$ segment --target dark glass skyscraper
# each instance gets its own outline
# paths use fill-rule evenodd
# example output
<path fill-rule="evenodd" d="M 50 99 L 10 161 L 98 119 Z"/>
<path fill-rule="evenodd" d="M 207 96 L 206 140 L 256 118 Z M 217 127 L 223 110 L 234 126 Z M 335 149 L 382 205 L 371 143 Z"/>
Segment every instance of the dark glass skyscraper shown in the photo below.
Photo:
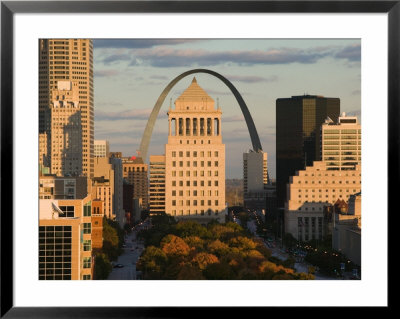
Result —
<path fill-rule="evenodd" d="M 332 119 L 338 118 L 340 111 L 340 98 L 326 98 L 322 96 L 306 95 L 301 96 L 293 96 L 290 98 L 280 98 L 276 100 L 276 141 L 277 207 L 284 207 L 284 203 L 286 199 L 286 185 L 289 181 L 289 177 L 294 175 L 296 170 L 302 170 L 307 166 L 311 166 L 313 162 L 321 159 L 321 153 L 320 146 L 321 134 L 320 132 L 322 124 L 328 116 Z"/>

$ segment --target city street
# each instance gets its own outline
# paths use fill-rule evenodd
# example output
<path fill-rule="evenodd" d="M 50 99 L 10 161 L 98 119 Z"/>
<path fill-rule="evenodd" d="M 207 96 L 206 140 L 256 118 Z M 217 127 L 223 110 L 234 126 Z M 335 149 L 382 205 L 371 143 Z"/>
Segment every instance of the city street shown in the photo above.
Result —
<path fill-rule="evenodd" d="M 119 256 L 117 261 L 113 264 L 120 264 L 124 266 L 123 268 L 113 268 L 113 269 L 108 278 L 108 280 L 136 280 L 136 264 L 143 250 L 143 245 L 138 243 L 136 239 L 136 231 L 132 231 L 129 235 L 126 236 L 125 244 L 126 246 L 122 255 Z"/>
<path fill-rule="evenodd" d="M 265 246 L 270 250 L 271 250 L 272 256 L 278 258 L 283 261 L 289 258 L 289 254 L 285 252 L 282 248 L 278 247 L 279 243 L 273 242 L 271 247 L 267 246 L 267 245 L 264 239 L 263 241 Z M 308 273 L 308 267 L 311 266 L 311 265 L 303 261 L 304 262 L 296 262 L 294 265 L 295 270 L 300 273 L 301 272 Z M 257 220 L 253 219 L 247 223 L 248 228 L 256 238 L 262 239 L 262 238 L 258 236 L 256 231 L 257 229 L 256 221 Z M 315 276 L 315 280 L 336 280 L 336 278 L 320 275 L 322 274 L 316 273 L 313 275 Z"/>

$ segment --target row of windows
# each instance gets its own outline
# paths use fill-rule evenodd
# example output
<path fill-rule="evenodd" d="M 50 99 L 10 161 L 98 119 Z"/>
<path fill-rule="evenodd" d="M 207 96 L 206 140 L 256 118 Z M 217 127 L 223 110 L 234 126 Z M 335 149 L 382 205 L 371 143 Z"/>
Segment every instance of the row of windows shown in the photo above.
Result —
<path fill-rule="evenodd" d="M 205 171 L 172 171 L 172 176 L 175 177 L 177 176 L 182 177 L 185 175 L 186 177 L 190 177 L 191 175 L 194 177 L 201 176 L 205 176 Z M 209 177 L 213 176 L 212 171 L 207 171 L 207 176 Z M 214 176 L 219 176 L 219 171 L 214 171 Z"/>
<path fill-rule="evenodd" d="M 212 204 L 212 200 L 206 200 L 208 201 L 203 200 L 197 201 L 199 200 L 186 200 L 185 203 L 186 206 L 199 206 L 197 205 L 202 206 L 206 205 L 211 206 Z M 172 206 L 182 206 L 184 205 L 184 201 L 183 200 L 175 201 L 177 200 L 172 200 Z M 219 205 L 219 201 L 218 200 L 214 200 L 214 205 L 217 206 Z M 208 202 L 207 203 L 207 204 L 204 203 Z"/>
<path fill-rule="evenodd" d="M 199 157 L 203 157 L 205 156 L 205 152 L 203 151 L 197 151 L 189 152 L 191 151 L 186 151 L 185 153 L 186 157 L 191 157 L 191 153 L 192 155 L 192 157 L 197 157 L 199 154 Z M 184 156 L 184 152 L 183 151 L 175 152 L 177 151 L 172 151 L 172 157 L 176 157 L 178 153 L 179 157 L 183 157 Z M 207 151 L 207 157 L 211 157 L 212 155 L 212 151 Z M 218 157 L 218 151 L 214 151 L 214 156 L 217 157 Z"/>
<path fill-rule="evenodd" d="M 189 187 L 192 185 L 193 186 L 198 186 L 198 181 L 186 181 L 185 186 Z M 179 181 L 178 184 L 181 188 L 182 187 L 184 186 L 184 182 L 183 181 Z M 173 186 L 177 186 L 177 181 L 172 181 L 171 184 Z M 207 186 L 212 186 L 212 181 L 208 181 L 207 184 Z M 200 181 L 200 186 L 205 186 L 205 185 L 204 181 Z M 218 186 L 218 181 L 214 181 L 214 186 Z"/>
<path fill-rule="evenodd" d="M 179 166 L 180 167 L 184 167 L 184 162 L 185 161 L 181 161 L 177 162 L 176 161 L 172 161 L 172 167 L 177 167 L 177 163 Z M 200 161 L 199 164 L 200 167 L 205 167 L 205 161 Z M 193 161 L 192 163 L 193 167 L 198 167 L 198 163 L 197 161 Z M 186 161 L 186 165 L 185 167 L 190 167 L 191 165 L 191 161 Z M 207 167 L 212 167 L 212 161 L 207 161 Z M 214 161 L 214 167 L 218 167 L 218 161 Z"/>
<path fill-rule="evenodd" d="M 186 215 L 200 215 L 202 216 L 206 214 L 211 215 L 212 213 L 212 211 L 210 209 L 206 211 L 204 210 L 192 210 L 194 211 L 188 210 L 186 211 Z M 183 210 L 179 210 L 178 213 L 176 210 L 172 210 L 172 215 L 175 216 L 182 216 L 184 215 L 184 211 Z M 217 210 L 213 213 L 216 215 L 220 214 L 219 213 L 219 211 Z"/>
<path fill-rule="evenodd" d="M 199 194 L 199 196 L 204 196 L 207 194 L 207 196 L 212 196 L 213 191 L 209 190 L 208 189 L 207 193 L 203 190 L 197 191 L 198 190 L 194 190 L 191 192 L 190 190 L 186 190 L 185 195 L 187 196 L 191 196 L 192 193 L 192 196 L 198 196 L 198 192 Z M 177 196 L 178 193 L 178 197 L 179 196 L 183 196 L 183 190 L 179 190 L 178 192 L 176 190 L 172 190 L 172 196 Z M 220 191 L 216 190 L 214 192 L 214 196 L 219 196 L 219 192 Z"/>

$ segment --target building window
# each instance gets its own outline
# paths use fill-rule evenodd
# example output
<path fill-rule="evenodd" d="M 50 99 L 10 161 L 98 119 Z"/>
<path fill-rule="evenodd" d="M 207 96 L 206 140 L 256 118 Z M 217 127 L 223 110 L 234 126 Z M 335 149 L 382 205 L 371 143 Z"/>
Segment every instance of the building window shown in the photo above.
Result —
<path fill-rule="evenodd" d="M 84 251 L 91 251 L 91 240 L 85 240 L 84 239 L 83 244 Z"/>
<path fill-rule="evenodd" d="M 67 217 L 71 218 L 74 217 L 74 206 L 59 206 L 60 210 L 65 214 L 58 217 Z"/>
<path fill-rule="evenodd" d="M 83 233 L 86 234 L 91 234 L 91 223 L 84 223 L 83 226 Z"/>
<path fill-rule="evenodd" d="M 91 257 L 84 257 L 83 260 L 83 268 L 91 268 Z"/>
<path fill-rule="evenodd" d="M 91 280 L 91 275 L 83 275 L 83 280 Z"/>
<path fill-rule="evenodd" d="M 91 202 L 88 202 L 88 203 L 84 205 L 84 216 L 91 216 Z"/>

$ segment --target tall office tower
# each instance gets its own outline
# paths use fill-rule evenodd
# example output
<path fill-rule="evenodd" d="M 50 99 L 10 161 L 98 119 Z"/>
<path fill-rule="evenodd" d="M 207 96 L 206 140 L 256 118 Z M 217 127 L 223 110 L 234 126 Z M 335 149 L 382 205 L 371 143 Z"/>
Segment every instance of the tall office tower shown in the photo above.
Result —
<path fill-rule="evenodd" d="M 91 216 L 91 196 L 89 195 L 82 199 L 67 199 L 63 200 L 49 199 L 40 199 L 39 218 L 39 280 L 89 280 L 93 278 L 92 245 L 91 231 L 92 227 Z"/>
<path fill-rule="evenodd" d="M 290 177 L 290 181 L 287 187 L 288 200 L 285 205 L 285 233 L 291 233 L 297 240 L 307 241 L 313 239 L 320 239 L 324 237 L 323 228 L 324 207 L 335 204 L 338 200 L 343 201 L 348 201 L 351 195 L 361 192 L 361 165 L 357 164 L 353 170 L 344 171 L 338 170 L 329 170 L 328 162 L 320 161 L 315 161 L 313 166 L 309 166 L 304 170 L 297 171 L 294 175 Z"/>
<path fill-rule="evenodd" d="M 131 157 L 122 157 L 123 177 L 125 181 L 134 186 L 133 198 L 141 198 L 143 206 L 146 210 L 148 207 L 148 165 L 144 163 L 142 158 L 133 156 Z"/>
<path fill-rule="evenodd" d="M 304 95 L 302 96 L 293 96 L 290 98 L 280 98 L 276 100 L 276 151 L 277 197 L 277 206 L 283 208 L 286 198 L 286 185 L 289 181 L 289 177 L 294 175 L 297 170 L 301 170 L 310 165 L 315 161 L 320 160 L 321 153 L 320 148 L 320 128 L 327 117 L 334 118 L 338 118 L 340 111 L 340 98 L 327 98 L 320 96 Z"/>
<path fill-rule="evenodd" d="M 246 208 L 259 209 L 265 209 L 267 193 L 268 177 L 267 154 L 266 152 L 249 150 L 249 152 L 243 154 L 243 159 L 244 201 L 244 205 Z"/>
<path fill-rule="evenodd" d="M 220 108 L 216 109 L 214 101 L 197 83 L 195 77 L 190 85 L 175 102 L 175 109 L 170 108 L 168 112 L 169 120 L 169 129 L 168 142 L 165 147 L 166 165 L 166 213 L 178 219 L 189 218 L 202 222 L 212 219 L 224 222 L 225 218 L 225 146 L 222 142 L 221 127 L 221 116 L 222 112 Z"/>
<path fill-rule="evenodd" d="M 150 157 L 150 174 L 149 197 L 149 210 L 150 214 L 154 214 L 161 213 L 165 212 L 165 155 L 155 155 Z"/>
<path fill-rule="evenodd" d="M 51 168 L 51 173 L 60 176 L 81 176 L 83 171 L 83 154 L 81 110 L 79 104 L 79 95 L 78 82 L 66 81 L 58 81 L 56 89 L 51 89 L 51 99 L 50 103 L 51 109 L 51 128 L 50 132 L 51 140 L 51 154 L 50 158 Z"/>
<path fill-rule="evenodd" d="M 123 179 L 122 166 L 122 162 L 121 158 L 111 157 L 110 158 L 106 157 L 111 165 L 114 172 L 114 211 L 116 216 L 116 220 L 118 221 L 120 227 L 123 228 L 126 222 L 125 213 L 123 206 Z"/>
<path fill-rule="evenodd" d="M 39 171 L 40 175 L 47 174 L 51 173 L 50 172 L 50 149 L 49 149 L 47 133 L 45 132 L 43 133 L 39 133 Z"/>
<path fill-rule="evenodd" d="M 94 140 L 94 157 L 109 157 L 110 152 L 109 151 L 109 142 L 106 140 Z"/>
<path fill-rule="evenodd" d="M 93 48 L 92 41 L 88 39 L 39 39 L 39 133 L 47 132 L 49 141 L 53 141 L 50 133 L 52 120 L 51 115 L 51 108 L 52 90 L 57 89 L 59 81 L 72 81 L 78 83 L 78 101 L 81 113 L 82 137 L 82 174 L 89 177 L 93 177 L 93 151 L 94 129 L 93 77 Z"/>
<path fill-rule="evenodd" d="M 322 160 L 327 163 L 328 170 L 353 170 L 357 164 L 361 163 L 361 126 L 358 122 L 357 117 L 350 117 L 343 113 L 338 119 L 337 123 L 334 123 L 329 117 L 322 126 L 322 145 L 321 149 L 322 155 Z"/>
<path fill-rule="evenodd" d="M 103 210 L 104 214 L 107 218 L 112 219 L 116 218 L 115 199 L 115 173 L 113 169 L 112 164 L 109 163 L 109 159 L 104 157 L 98 157 L 94 159 L 94 176 L 92 179 L 92 195 L 93 199 L 98 199 L 103 201 Z"/>

